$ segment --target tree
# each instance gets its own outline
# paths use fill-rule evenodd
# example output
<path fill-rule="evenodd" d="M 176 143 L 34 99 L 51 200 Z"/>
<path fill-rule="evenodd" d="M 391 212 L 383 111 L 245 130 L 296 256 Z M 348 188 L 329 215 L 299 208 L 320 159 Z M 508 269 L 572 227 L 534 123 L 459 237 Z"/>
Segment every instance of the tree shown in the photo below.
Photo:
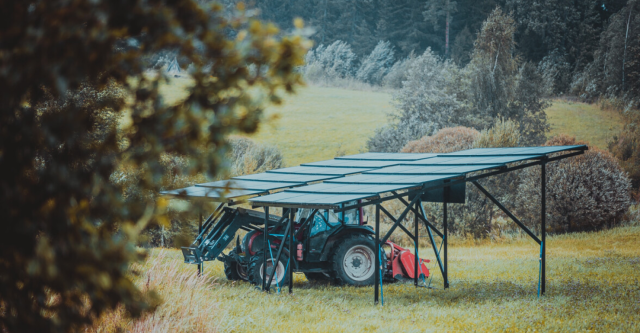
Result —
<path fill-rule="evenodd" d="M 428 48 L 423 54 L 412 61 L 407 74 L 407 79 L 403 83 L 403 88 L 394 95 L 394 102 L 397 112 L 389 114 L 390 124 L 377 129 L 376 133 L 367 143 L 370 151 L 399 152 L 410 140 L 416 140 L 426 135 L 433 135 L 437 130 L 457 124 L 463 113 L 463 106 L 454 92 L 458 77 L 457 68 L 449 61 L 443 61 Z"/>
<path fill-rule="evenodd" d="M 225 13 L 221 5 L 203 7 L 190 0 L 171 2 L 78 0 L 73 2 L 52 0 L 28 3 L 17 1 L 0 1 L 0 194 L 0 330 L 11 332 L 55 332 L 77 330 L 121 303 L 133 317 L 153 308 L 154 298 L 137 289 L 128 273 L 129 263 L 144 259 L 144 254 L 135 248 L 136 236 L 149 225 L 167 223 L 162 213 L 167 201 L 146 193 L 157 193 L 167 176 L 160 160 L 165 153 L 182 156 L 190 162 L 175 171 L 189 175 L 203 173 L 212 178 L 218 174 L 229 146 L 225 139 L 228 134 L 255 131 L 261 118 L 264 103 L 281 101 L 280 91 L 292 92 L 301 79 L 294 69 L 302 64 L 307 45 L 300 36 L 277 38 L 278 28 L 246 17 L 242 7 Z M 181 58 L 193 64 L 192 84 L 185 99 L 175 106 L 164 105 L 157 89 L 166 77 L 144 75 L 144 56 L 167 49 L 177 49 Z M 144 194 L 137 202 L 124 199 L 125 188 L 110 179 L 119 169 L 137 169 L 143 174 L 134 185 Z M 101 116 L 109 113 L 123 118 L 119 126 L 105 126 Z M 140 40 L 140 46 L 118 51 L 118 46 L 132 38 Z M 96 94 L 109 93 L 114 87 L 123 91 L 110 98 L 96 98 Z M 248 95 L 247 89 L 265 93 Z"/>
<path fill-rule="evenodd" d="M 543 98 L 546 92 L 543 78 L 535 66 L 530 63 L 519 64 L 519 59 L 513 55 L 515 51 L 515 22 L 511 16 L 503 13 L 500 8 L 496 8 L 484 24 L 475 43 L 471 61 L 465 68 L 465 73 L 468 78 L 467 86 L 461 94 L 465 94 L 468 101 L 472 108 L 471 117 L 465 125 L 480 129 L 484 129 L 490 127 L 496 119 L 501 117 L 518 123 L 522 137 L 522 144 L 529 145 L 543 143 L 549 127 L 544 110 L 550 105 Z"/>
<path fill-rule="evenodd" d="M 394 64 L 394 52 L 389 41 L 379 41 L 379 42 L 372 52 L 363 60 L 355 76 L 359 81 L 375 84 L 379 84 Z"/>
<path fill-rule="evenodd" d="M 638 99 L 637 82 L 633 80 L 634 76 L 638 69 L 638 59 L 640 59 L 640 50 L 637 46 L 640 42 L 640 7 L 637 0 L 633 0 L 617 13 L 610 17 L 610 23 L 601 34 L 598 46 L 594 53 L 594 58 L 575 79 L 572 85 L 575 93 L 588 100 L 594 100 L 600 97 L 615 97 L 626 98 L 627 100 Z"/>
<path fill-rule="evenodd" d="M 433 24 L 435 30 L 439 30 L 441 19 L 444 19 L 445 31 L 445 44 L 444 55 L 445 59 L 449 57 L 449 42 L 450 28 L 451 14 L 457 12 L 457 2 L 449 0 L 435 0 L 427 2 L 427 10 L 423 12 L 425 19 Z"/>

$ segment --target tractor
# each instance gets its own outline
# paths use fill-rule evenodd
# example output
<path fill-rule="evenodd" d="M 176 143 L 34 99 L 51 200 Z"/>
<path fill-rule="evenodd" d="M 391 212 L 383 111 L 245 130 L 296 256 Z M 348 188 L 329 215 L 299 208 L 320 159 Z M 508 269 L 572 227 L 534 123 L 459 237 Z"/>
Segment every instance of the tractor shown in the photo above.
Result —
<path fill-rule="evenodd" d="M 388 282 L 414 278 L 415 256 L 407 250 L 391 242 L 383 244 L 379 262 L 375 257 L 374 229 L 367 225 L 362 208 L 337 213 L 331 210 L 298 209 L 293 216 L 294 251 L 291 264 L 293 272 L 304 273 L 309 281 L 324 281 L 337 285 L 365 286 L 374 284 L 375 263 L 380 262 L 382 269 L 382 279 Z M 266 275 L 268 279 L 273 273 L 272 286 L 282 286 L 287 284 L 289 277 L 288 271 L 289 243 L 285 246 L 279 258 L 275 258 L 279 246 L 285 238 L 283 234 L 289 219 L 274 215 L 269 215 L 269 236 L 265 245 L 264 234 L 265 213 L 253 210 L 220 206 L 205 222 L 200 233 L 191 246 L 182 248 L 185 263 L 196 264 L 217 259 L 223 262 L 225 275 L 230 280 L 244 280 L 256 285 L 262 284 L 265 261 L 264 251 L 267 251 Z M 429 272 L 425 263 L 430 261 L 420 259 L 419 278 L 428 277 Z M 223 252 L 235 238 L 235 245 L 225 254 Z M 240 229 L 248 232 L 241 238 L 237 234 Z"/>

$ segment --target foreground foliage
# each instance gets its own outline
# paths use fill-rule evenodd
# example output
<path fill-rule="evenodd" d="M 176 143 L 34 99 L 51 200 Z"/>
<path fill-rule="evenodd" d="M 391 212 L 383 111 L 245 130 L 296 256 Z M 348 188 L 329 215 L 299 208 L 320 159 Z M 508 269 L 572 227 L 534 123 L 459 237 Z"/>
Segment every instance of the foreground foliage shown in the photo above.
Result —
<path fill-rule="evenodd" d="M 373 306 L 373 288 L 336 287 L 308 283 L 301 274 L 294 277 L 294 295 L 272 293 L 268 295 L 262 294 L 247 283 L 226 281 L 221 263 L 205 263 L 205 275 L 199 279 L 195 275 L 195 266 L 183 264 L 181 252 L 174 250 L 155 250 L 143 266 L 135 266 L 146 272 L 136 280 L 137 286 L 154 288 L 170 301 L 161 306 L 156 313 L 133 321 L 124 319 L 122 309 L 102 317 L 91 332 L 115 332 L 117 328 L 138 332 L 254 332 L 266 330 L 277 332 L 355 332 L 494 331 L 552 331 L 556 332 L 595 331 L 639 331 L 640 323 L 634 319 L 640 309 L 640 287 L 636 273 L 640 266 L 640 227 L 625 227 L 594 233 L 582 233 L 548 237 L 547 260 L 547 295 L 537 299 L 538 247 L 531 239 L 507 238 L 498 243 L 485 242 L 481 245 L 470 245 L 454 238 L 449 250 L 451 289 L 442 291 L 442 281 L 433 261 L 429 266 L 434 275 L 431 285 L 434 289 L 416 288 L 411 284 L 384 285 L 384 306 Z M 422 249 L 420 253 L 433 260 L 432 250 Z"/>
<path fill-rule="evenodd" d="M 0 1 L 0 192 L 0 330 L 12 332 L 41 332 L 78 330 L 105 311 L 121 303 L 129 315 L 136 316 L 156 305 L 158 300 L 136 286 L 127 272 L 130 263 L 144 258 L 144 253 L 133 246 L 137 236 L 150 223 L 166 224 L 167 219 L 161 215 L 167 201 L 155 201 L 152 195 L 162 188 L 167 176 L 161 160 L 165 154 L 185 156 L 188 162 L 174 171 L 185 175 L 204 174 L 212 178 L 219 172 L 228 146 L 225 136 L 234 132 L 245 133 L 255 131 L 266 102 L 280 103 L 280 91 L 292 92 L 301 79 L 293 69 L 301 64 L 308 45 L 299 37 L 277 38 L 278 29 L 247 17 L 241 7 L 224 12 L 219 4 L 202 8 L 196 1 L 46 1 Z M 193 83 L 183 101 L 173 106 L 165 106 L 157 88 L 166 77 L 143 75 L 144 56 L 167 49 L 179 50 L 180 57 L 192 65 Z M 133 185 L 141 194 L 137 200 L 128 200 L 122 184 L 112 179 L 115 171 L 124 169 L 142 172 Z M 116 119 L 125 118 L 120 129 L 103 119 L 105 114 Z M 123 93 L 99 95 L 111 86 Z"/>

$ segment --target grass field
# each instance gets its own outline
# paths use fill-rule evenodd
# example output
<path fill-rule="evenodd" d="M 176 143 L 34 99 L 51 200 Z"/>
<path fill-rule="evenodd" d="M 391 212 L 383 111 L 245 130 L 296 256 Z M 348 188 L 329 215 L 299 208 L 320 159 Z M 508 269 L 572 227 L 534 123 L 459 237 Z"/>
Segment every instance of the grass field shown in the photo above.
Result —
<path fill-rule="evenodd" d="M 226 280 L 220 262 L 206 263 L 204 277 L 196 277 L 195 266 L 182 263 L 182 254 L 176 250 L 153 250 L 147 262 L 139 267 L 141 274 L 136 280 L 139 287 L 156 289 L 166 302 L 153 314 L 134 320 L 126 319 L 122 310 L 103 316 L 91 332 L 115 332 L 118 328 L 133 332 L 399 332 L 471 331 L 492 332 L 498 331 L 609 332 L 640 332 L 640 286 L 637 273 L 640 268 L 640 227 L 624 227 L 607 231 L 548 237 L 547 294 L 539 299 L 536 294 L 538 278 L 538 247 L 532 240 L 517 240 L 509 244 L 485 244 L 480 246 L 454 245 L 450 247 L 450 290 L 443 290 L 440 274 L 432 263 L 433 285 L 436 289 L 415 288 L 412 284 L 391 284 L 384 287 L 384 306 L 374 306 L 372 287 L 337 287 L 307 282 L 303 275 L 295 275 L 294 294 L 279 293 L 264 294 L 244 282 L 230 282 Z"/>
<path fill-rule="evenodd" d="M 300 88 L 296 95 L 288 96 L 283 105 L 266 109 L 266 118 L 270 120 L 262 124 L 258 132 L 250 137 L 259 142 L 276 146 L 284 153 L 286 166 L 294 166 L 303 163 L 334 158 L 337 154 L 353 154 L 365 151 L 366 140 L 374 133 L 376 128 L 387 121 L 386 114 L 392 110 L 392 95 L 384 92 L 356 91 L 337 88 L 315 87 Z M 617 112 L 600 110 L 596 105 L 558 100 L 554 100 L 547 113 L 551 127 L 550 136 L 562 133 L 574 136 L 578 139 L 587 141 L 600 148 L 606 149 L 607 143 L 622 127 L 622 120 Z M 161 87 L 163 95 L 168 103 L 173 103 L 182 97 L 189 81 L 183 78 L 175 78 L 170 85 Z"/>
<path fill-rule="evenodd" d="M 552 136 L 563 133 L 574 136 L 579 140 L 586 141 L 601 149 L 607 149 L 607 145 L 611 138 L 619 132 L 623 126 L 623 120 L 619 113 L 615 111 L 603 111 L 596 105 L 558 100 L 554 100 L 552 106 L 546 110 L 547 115 L 551 126 L 550 136 Z"/>

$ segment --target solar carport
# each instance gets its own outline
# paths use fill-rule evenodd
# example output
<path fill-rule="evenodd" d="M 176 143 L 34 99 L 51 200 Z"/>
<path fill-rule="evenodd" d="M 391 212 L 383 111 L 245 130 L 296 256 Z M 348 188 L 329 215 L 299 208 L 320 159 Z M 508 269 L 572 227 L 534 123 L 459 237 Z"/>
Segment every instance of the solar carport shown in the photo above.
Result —
<path fill-rule="evenodd" d="M 255 207 L 263 207 L 265 212 L 265 243 L 268 236 L 269 207 L 283 207 L 283 218 L 289 214 L 289 229 L 292 230 L 294 210 L 301 208 L 312 209 L 309 219 L 320 210 L 327 209 L 342 212 L 371 205 L 375 205 L 375 229 L 376 257 L 380 257 L 380 246 L 399 228 L 413 240 L 416 250 L 419 245 L 419 222 L 425 226 L 443 278 L 445 288 L 449 288 L 447 245 L 447 205 L 453 203 L 464 203 L 466 182 L 470 182 L 495 204 L 540 246 L 541 262 L 540 293 L 544 295 L 546 278 L 545 231 L 546 189 L 546 164 L 581 154 L 588 148 L 583 145 L 567 146 L 502 148 L 479 148 L 443 154 L 381 153 L 367 153 L 341 157 L 331 160 L 309 163 L 294 167 L 273 170 L 263 173 L 237 177 L 228 180 L 206 183 L 163 193 L 183 197 L 204 197 L 231 205 L 247 201 Z M 522 223 L 480 184 L 478 180 L 530 167 L 541 167 L 541 236 L 537 236 Z M 422 202 L 441 202 L 443 211 L 443 227 L 440 231 L 426 216 Z M 398 200 L 406 208 L 396 217 L 386 210 L 381 204 L 390 200 Z M 380 214 L 385 214 L 394 224 L 384 236 L 380 234 Z M 378 303 L 380 283 L 380 266 L 376 264 L 374 301 Z M 401 222 L 412 214 L 414 221 L 414 230 L 410 231 Z M 443 246 L 442 253 L 438 252 L 434 234 L 442 239 Z M 418 260 L 415 264 L 414 284 L 418 285 Z M 268 290 L 269 283 L 263 282 L 262 288 Z M 278 250 L 278 255 L 282 250 L 284 242 Z M 293 287 L 290 281 L 289 290 Z"/>

